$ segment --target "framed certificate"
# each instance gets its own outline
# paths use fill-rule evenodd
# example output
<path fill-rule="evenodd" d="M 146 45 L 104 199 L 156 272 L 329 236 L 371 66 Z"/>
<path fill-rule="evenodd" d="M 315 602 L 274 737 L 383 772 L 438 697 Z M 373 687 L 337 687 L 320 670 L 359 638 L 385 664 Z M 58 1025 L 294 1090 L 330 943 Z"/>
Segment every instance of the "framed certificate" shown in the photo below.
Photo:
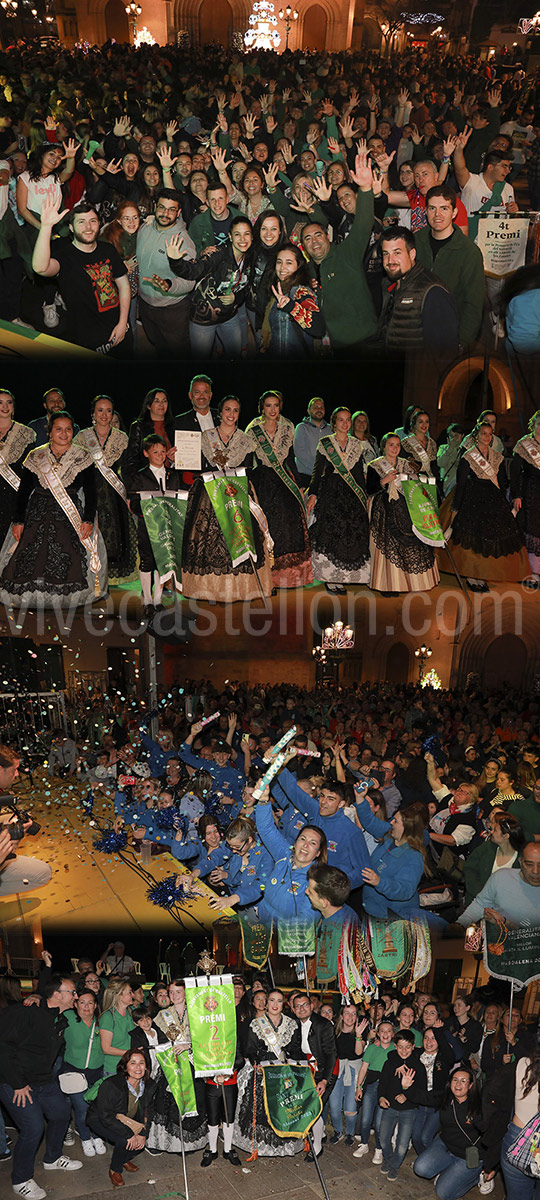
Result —
<path fill-rule="evenodd" d="M 201 471 L 201 440 L 202 436 L 200 432 L 193 431 L 175 430 L 175 468 L 181 470 L 188 470 Z"/>

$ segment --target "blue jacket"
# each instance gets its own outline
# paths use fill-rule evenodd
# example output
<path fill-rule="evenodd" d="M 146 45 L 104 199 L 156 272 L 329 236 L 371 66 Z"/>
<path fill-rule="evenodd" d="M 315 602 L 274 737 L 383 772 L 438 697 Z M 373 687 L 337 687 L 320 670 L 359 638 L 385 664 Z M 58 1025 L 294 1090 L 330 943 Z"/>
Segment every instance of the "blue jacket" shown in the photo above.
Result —
<path fill-rule="evenodd" d="M 266 878 L 264 898 L 259 907 L 259 914 L 263 922 L 273 919 L 279 922 L 294 923 L 298 921 L 314 924 L 315 913 L 306 894 L 308 867 L 297 867 L 293 865 L 291 843 L 275 826 L 271 805 L 265 804 L 256 806 L 255 813 L 256 824 L 261 839 L 272 858 L 273 862 L 270 872 Z"/>
<path fill-rule="evenodd" d="M 246 777 L 243 771 L 229 766 L 221 768 L 217 763 L 201 758 L 193 753 L 190 746 L 183 742 L 178 752 L 178 756 L 187 764 L 197 770 L 204 769 L 211 775 L 214 782 L 214 789 L 223 792 L 226 798 L 230 798 L 235 801 L 241 801 L 243 789 L 246 783 Z"/>
<path fill-rule="evenodd" d="M 174 748 L 168 751 L 163 748 L 160 743 L 150 737 L 147 732 L 142 732 L 140 740 L 144 750 L 150 768 L 151 776 L 157 778 L 164 774 L 167 762 L 169 758 L 178 756 L 178 752 Z"/>
<path fill-rule="evenodd" d="M 391 827 L 389 823 L 374 816 L 367 801 L 363 801 L 357 807 L 359 818 L 367 832 L 380 839 L 372 853 L 370 867 L 380 875 L 379 884 L 375 887 L 364 883 L 363 902 L 364 909 L 373 916 L 387 917 L 390 910 L 405 918 L 421 913 L 418 894 L 418 886 L 424 871 L 424 862 L 421 854 L 406 844 L 398 846 L 388 835 Z"/>
<path fill-rule="evenodd" d="M 244 856 L 234 854 L 230 864 L 227 881 L 231 894 L 237 893 L 242 906 L 256 903 L 260 899 L 265 887 L 267 878 L 270 874 L 273 865 L 272 858 L 261 842 L 257 841 L 247 855 L 247 865 L 243 860 Z"/>
<path fill-rule="evenodd" d="M 284 767 L 279 776 L 279 780 L 283 790 L 296 808 L 306 817 L 306 821 L 322 829 L 326 835 L 328 848 L 328 863 L 343 870 L 347 874 L 352 888 L 361 887 L 363 883 L 362 870 L 370 865 L 370 859 L 363 834 L 340 809 L 331 817 L 321 817 L 318 802 L 299 787 L 294 776 L 288 769 Z"/>

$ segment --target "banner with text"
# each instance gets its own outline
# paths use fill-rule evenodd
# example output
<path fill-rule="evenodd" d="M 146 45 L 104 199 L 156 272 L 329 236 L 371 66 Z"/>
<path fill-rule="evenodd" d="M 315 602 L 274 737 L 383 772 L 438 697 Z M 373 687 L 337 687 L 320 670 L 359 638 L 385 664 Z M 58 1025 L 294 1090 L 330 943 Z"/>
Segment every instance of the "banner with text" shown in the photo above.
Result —
<path fill-rule="evenodd" d="M 504 217 L 479 213 L 477 243 L 483 255 L 485 275 L 495 278 L 502 279 L 514 272 L 525 264 L 530 220 L 527 214 L 517 214 Z"/>
<path fill-rule="evenodd" d="M 161 583 L 175 576 L 178 589 L 181 590 L 182 568 L 182 549 L 187 506 L 188 492 L 166 492 L 159 495 L 140 493 L 141 507 Z"/>
<path fill-rule="evenodd" d="M 197 1115 L 197 1107 L 193 1079 L 188 1053 L 184 1051 L 177 1056 L 172 1046 L 167 1049 L 156 1051 L 156 1058 L 162 1069 L 172 1095 L 177 1105 L 181 1117 L 187 1117 Z"/>
<path fill-rule="evenodd" d="M 311 1128 L 322 1112 L 322 1101 L 317 1091 L 312 1072 L 307 1064 L 288 1063 L 263 1065 L 264 1104 L 269 1123 L 276 1134 L 282 1138 L 304 1137 Z"/>
<path fill-rule="evenodd" d="M 232 975 L 186 977 L 186 1002 L 192 1041 L 193 1065 L 196 1078 L 221 1073 L 228 1074 L 233 1072 L 236 1049 L 236 1015 Z"/>
<path fill-rule="evenodd" d="M 516 928 L 507 927 L 505 922 L 498 923 L 484 922 L 484 964 L 490 975 L 505 980 L 513 980 L 518 987 L 524 987 L 534 980 L 540 979 L 540 927 L 523 926 Z"/>
<path fill-rule="evenodd" d="M 434 547 L 445 545 L 444 535 L 439 517 L 437 492 L 435 482 L 408 480 L 404 480 L 401 485 L 416 537 L 424 543 Z"/>
<path fill-rule="evenodd" d="M 204 485 L 217 518 L 234 568 L 249 558 L 255 561 L 256 555 L 249 503 L 249 486 L 246 473 L 239 473 L 234 476 L 221 477 L 207 474 L 203 475 Z"/>

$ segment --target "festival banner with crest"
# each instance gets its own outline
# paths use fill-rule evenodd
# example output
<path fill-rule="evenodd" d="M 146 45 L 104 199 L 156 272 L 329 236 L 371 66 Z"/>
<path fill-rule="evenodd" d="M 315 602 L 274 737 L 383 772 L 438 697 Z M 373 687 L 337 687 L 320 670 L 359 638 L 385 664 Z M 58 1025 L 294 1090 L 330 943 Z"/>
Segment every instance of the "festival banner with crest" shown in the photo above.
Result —
<path fill-rule="evenodd" d="M 186 1002 L 192 1041 L 193 1065 L 195 1076 L 200 1077 L 218 1074 L 229 1074 L 233 1072 L 236 1049 L 236 1015 L 232 975 L 186 977 L 185 984 Z"/>

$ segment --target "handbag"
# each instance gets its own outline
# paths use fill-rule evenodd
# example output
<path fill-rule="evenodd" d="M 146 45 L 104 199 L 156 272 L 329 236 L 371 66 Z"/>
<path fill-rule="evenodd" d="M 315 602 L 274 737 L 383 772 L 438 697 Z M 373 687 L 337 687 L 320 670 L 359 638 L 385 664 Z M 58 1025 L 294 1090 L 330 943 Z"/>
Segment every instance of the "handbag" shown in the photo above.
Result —
<path fill-rule="evenodd" d="M 96 1025 L 96 1021 L 94 1020 L 89 1038 L 86 1060 L 83 1071 L 62 1072 L 58 1077 L 58 1082 L 61 1090 L 64 1094 L 69 1095 L 85 1092 L 88 1088 L 88 1081 L 84 1072 L 88 1067 L 91 1054 L 92 1044 Z"/>
<path fill-rule="evenodd" d="M 518 1136 L 510 1145 L 506 1151 L 506 1158 L 511 1165 L 529 1176 L 537 1176 L 538 1170 L 534 1154 L 540 1142 L 540 1113 L 538 1113 L 520 1130 Z"/>

